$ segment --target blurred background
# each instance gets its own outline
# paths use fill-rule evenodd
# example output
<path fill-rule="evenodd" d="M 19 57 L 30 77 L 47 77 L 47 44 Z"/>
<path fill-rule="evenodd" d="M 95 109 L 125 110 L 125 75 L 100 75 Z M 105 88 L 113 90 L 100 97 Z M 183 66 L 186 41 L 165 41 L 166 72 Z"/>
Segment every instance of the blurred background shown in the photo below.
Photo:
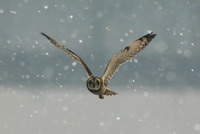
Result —
<path fill-rule="evenodd" d="M 117 133 L 122 134 L 136 132 L 141 134 L 146 133 L 169 133 L 173 134 L 186 133 L 200 133 L 200 127 L 199 110 L 200 68 L 199 55 L 200 47 L 200 1 L 192 0 L 172 0 L 168 1 L 130 0 L 76 0 L 72 1 L 68 0 L 6 0 L 0 0 L 0 101 L 1 110 L 0 115 L 0 132 L 6 134 L 17 133 L 32 133 L 37 134 L 50 133 L 67 133 L 72 134 L 81 132 L 86 133 L 90 132 L 97 133 Z M 87 76 L 82 66 L 65 53 L 54 46 L 44 37 L 39 32 L 43 32 L 64 45 L 81 57 L 84 60 L 95 76 L 102 76 L 107 65 L 112 56 L 137 39 L 146 34 L 151 31 L 157 34 L 156 38 L 142 51 L 131 61 L 120 67 L 109 84 L 109 88 L 119 93 L 119 96 L 113 97 L 106 97 L 104 101 L 99 101 L 98 97 L 89 93 L 85 85 Z M 80 112 L 80 108 L 85 110 Z"/>

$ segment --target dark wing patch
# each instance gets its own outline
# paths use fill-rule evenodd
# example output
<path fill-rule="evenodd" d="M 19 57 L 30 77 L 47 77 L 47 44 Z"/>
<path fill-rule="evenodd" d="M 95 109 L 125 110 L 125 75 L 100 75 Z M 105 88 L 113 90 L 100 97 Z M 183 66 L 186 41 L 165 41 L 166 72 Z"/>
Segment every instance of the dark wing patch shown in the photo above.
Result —
<path fill-rule="evenodd" d="M 130 47 L 128 46 L 124 48 L 125 51 L 129 51 Z"/>

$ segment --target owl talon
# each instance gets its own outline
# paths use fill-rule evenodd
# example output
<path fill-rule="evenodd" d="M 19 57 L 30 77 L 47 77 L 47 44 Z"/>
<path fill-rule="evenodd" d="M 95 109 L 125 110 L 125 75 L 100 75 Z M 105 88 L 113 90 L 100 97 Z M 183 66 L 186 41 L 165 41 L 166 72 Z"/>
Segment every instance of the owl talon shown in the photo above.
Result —
<path fill-rule="evenodd" d="M 99 99 L 104 99 L 104 96 L 103 95 L 99 95 Z"/>

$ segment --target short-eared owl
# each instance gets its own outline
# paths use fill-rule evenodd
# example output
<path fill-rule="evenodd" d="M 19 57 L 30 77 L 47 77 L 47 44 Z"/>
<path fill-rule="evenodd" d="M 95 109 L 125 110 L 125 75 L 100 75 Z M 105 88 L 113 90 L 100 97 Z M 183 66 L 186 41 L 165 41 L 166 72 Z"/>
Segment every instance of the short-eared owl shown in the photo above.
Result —
<path fill-rule="evenodd" d="M 128 46 L 123 49 L 119 52 L 113 57 L 111 59 L 108 64 L 102 77 L 94 77 L 90 70 L 83 60 L 77 55 L 66 47 L 62 45 L 58 42 L 53 39 L 47 35 L 43 33 L 40 33 L 52 42 L 53 44 L 67 53 L 74 59 L 81 63 L 83 66 L 88 76 L 88 81 L 87 79 L 86 85 L 89 91 L 96 95 L 98 95 L 100 99 L 104 99 L 104 95 L 117 95 L 117 93 L 107 88 L 108 83 L 113 76 L 115 72 L 118 68 L 121 65 L 127 62 L 131 59 L 138 53 L 148 45 L 148 43 L 157 35 L 152 33 L 150 33 L 140 38 Z"/>

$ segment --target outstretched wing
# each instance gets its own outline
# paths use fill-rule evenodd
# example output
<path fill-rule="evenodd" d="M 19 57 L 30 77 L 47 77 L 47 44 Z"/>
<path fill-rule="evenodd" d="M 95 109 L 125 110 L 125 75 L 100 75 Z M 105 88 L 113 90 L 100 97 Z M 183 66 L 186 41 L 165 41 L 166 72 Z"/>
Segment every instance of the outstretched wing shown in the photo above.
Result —
<path fill-rule="evenodd" d="M 138 53 L 147 46 L 150 41 L 156 36 L 156 34 L 150 33 L 140 38 L 119 52 L 113 57 L 112 58 L 109 62 L 105 71 L 102 77 L 103 81 L 104 79 L 104 84 L 107 85 L 109 81 L 113 76 L 115 72 L 118 68 L 121 65 L 127 62 L 131 59 Z"/>
<path fill-rule="evenodd" d="M 52 45 L 53 44 L 67 53 L 74 59 L 81 63 L 83 66 L 88 76 L 89 77 L 93 76 L 92 75 L 91 71 L 89 69 L 82 59 L 77 55 L 66 47 L 61 44 L 50 37 L 43 33 L 41 33 L 41 34 L 51 41 Z"/>

